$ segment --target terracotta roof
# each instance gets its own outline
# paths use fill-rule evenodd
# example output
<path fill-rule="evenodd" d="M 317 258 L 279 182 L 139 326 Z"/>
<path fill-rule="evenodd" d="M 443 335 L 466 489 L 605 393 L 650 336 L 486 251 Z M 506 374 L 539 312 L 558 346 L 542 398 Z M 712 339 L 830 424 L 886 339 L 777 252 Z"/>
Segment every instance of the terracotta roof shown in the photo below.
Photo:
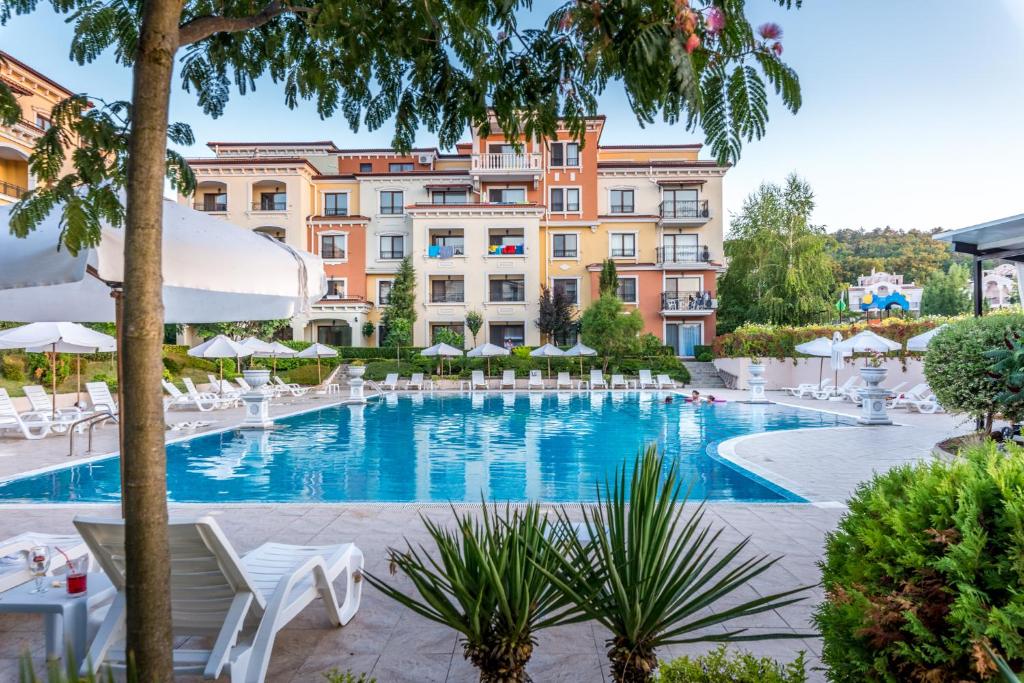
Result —
<path fill-rule="evenodd" d="M 74 91 L 70 90 L 21 61 L 6 52 L 0 50 L 0 59 L 8 61 L 18 66 L 27 71 L 36 77 L 68 95 L 74 94 Z"/>
<path fill-rule="evenodd" d="M 700 149 L 704 146 L 700 143 L 689 143 L 685 144 L 667 144 L 663 145 L 651 144 L 606 145 L 600 145 L 599 149 L 621 150 L 640 149 Z"/>
<path fill-rule="evenodd" d="M 287 164 L 302 164 L 316 171 L 320 170 L 309 161 L 310 160 L 300 157 L 241 157 L 237 158 L 233 157 L 202 157 L 186 159 L 190 166 L 245 165 L 261 166 Z"/>
<path fill-rule="evenodd" d="M 692 185 L 701 185 L 706 184 L 707 179 L 701 179 L 697 178 L 693 179 L 687 178 L 681 178 L 679 179 L 661 179 L 656 181 L 658 185 L 665 186 Z"/>

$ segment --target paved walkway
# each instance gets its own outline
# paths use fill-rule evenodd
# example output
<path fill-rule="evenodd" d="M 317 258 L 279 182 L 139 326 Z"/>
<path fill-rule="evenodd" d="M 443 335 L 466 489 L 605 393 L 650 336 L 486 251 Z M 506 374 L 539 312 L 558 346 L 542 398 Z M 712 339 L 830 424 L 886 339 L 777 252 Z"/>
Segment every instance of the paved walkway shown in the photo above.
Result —
<path fill-rule="evenodd" d="M 834 528 L 844 510 L 841 504 L 857 482 L 892 464 L 926 458 L 935 442 L 967 427 L 947 416 L 904 415 L 901 411 L 897 419 L 909 426 L 824 429 L 769 434 L 727 442 L 723 456 L 749 464 L 761 474 L 808 497 L 814 504 L 748 504 L 720 503 L 708 505 L 708 522 L 724 529 L 722 543 L 734 543 L 750 535 L 749 553 L 785 554 L 783 560 L 734 599 L 738 600 L 819 581 L 818 565 L 826 532 Z M 348 626 L 334 630 L 314 604 L 281 633 L 275 646 L 268 680 L 276 683 L 321 682 L 323 672 L 335 667 L 372 674 L 380 682 L 468 682 L 477 680 L 473 669 L 464 659 L 455 633 L 412 614 L 367 586 L 360 611 Z M 241 553 L 264 542 L 315 543 L 356 542 L 366 554 L 368 571 L 387 578 L 386 549 L 403 544 L 403 537 L 417 542 L 426 540 L 419 514 L 446 520 L 451 514 L 446 506 L 401 505 L 173 505 L 172 515 L 213 514 Z M 589 623 L 541 632 L 529 670 L 535 681 L 606 681 L 605 633 Z M 0 506 L 0 539 L 23 531 L 70 532 L 75 514 L 116 515 L 117 509 L 107 506 Z M 0 682 L 17 680 L 17 656 L 27 649 L 38 661 L 43 651 L 41 622 L 35 617 L 0 615 Z M 65 438 L 31 445 L 4 438 L 0 443 L 0 471 L 10 474 L 50 463 L 67 464 Z M 756 633 L 811 633 L 810 615 L 822 592 L 814 588 L 805 602 L 736 623 Z M 806 650 L 812 665 L 817 665 L 821 641 L 811 637 L 744 643 L 746 650 L 787 660 Z M 856 415 L 855 406 L 788 400 L 792 404 Z M 659 653 L 663 658 L 709 650 L 713 645 L 672 646 Z M 294 411 L 316 405 L 315 401 L 297 401 L 289 406 Z M 213 414 L 225 422 L 241 418 L 225 411 Z M 715 394 L 738 400 L 742 393 L 716 390 Z M 408 581 L 398 576 L 389 579 L 408 589 Z M 821 672 L 811 672 L 811 681 L 824 681 Z M 199 419 L 182 412 L 182 419 Z"/>

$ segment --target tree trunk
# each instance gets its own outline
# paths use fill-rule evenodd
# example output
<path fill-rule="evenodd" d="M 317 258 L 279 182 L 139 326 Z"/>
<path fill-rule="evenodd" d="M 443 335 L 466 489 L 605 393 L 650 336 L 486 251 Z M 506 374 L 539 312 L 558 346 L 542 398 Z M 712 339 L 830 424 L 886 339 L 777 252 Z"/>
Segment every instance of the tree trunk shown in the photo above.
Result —
<path fill-rule="evenodd" d="M 657 658 L 653 650 L 633 643 L 623 638 L 613 638 L 608 641 L 609 647 L 607 654 L 611 664 L 612 680 L 616 683 L 645 683 L 653 680 L 655 671 L 657 667 Z"/>
<path fill-rule="evenodd" d="M 156 683 L 173 682 L 169 552 L 167 532 L 166 475 L 163 414 L 161 397 L 163 318 L 162 291 L 162 209 L 170 91 L 182 0 L 151 0 L 143 4 L 143 16 L 133 72 L 132 125 L 127 172 L 127 201 L 125 240 L 123 377 L 119 378 L 124 388 L 121 418 L 124 422 L 124 479 L 122 483 L 126 547 L 127 649 L 135 662 L 139 680 Z"/>

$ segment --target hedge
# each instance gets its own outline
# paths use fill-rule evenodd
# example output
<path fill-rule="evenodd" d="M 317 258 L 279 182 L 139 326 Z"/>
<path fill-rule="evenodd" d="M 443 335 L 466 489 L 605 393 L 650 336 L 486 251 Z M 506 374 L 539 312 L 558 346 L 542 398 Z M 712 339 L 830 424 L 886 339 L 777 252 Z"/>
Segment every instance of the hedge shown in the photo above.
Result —
<path fill-rule="evenodd" d="M 845 339 L 867 328 L 887 338 L 905 345 L 907 340 L 951 320 L 940 317 L 923 317 L 915 319 L 888 318 L 871 324 L 860 321 L 842 325 L 813 325 L 800 327 L 745 324 L 731 333 L 718 336 L 712 345 L 715 357 L 751 357 L 784 359 L 798 356 L 794 346 L 819 337 L 832 337 L 837 330 Z M 906 355 L 905 350 L 895 354 L 902 358 Z"/>
<path fill-rule="evenodd" d="M 668 662 L 659 662 L 657 682 L 662 683 L 807 683 L 805 656 L 802 651 L 794 661 L 784 664 L 767 657 L 758 657 L 746 652 L 731 653 L 722 645 L 709 653 L 697 656 L 684 656 Z"/>

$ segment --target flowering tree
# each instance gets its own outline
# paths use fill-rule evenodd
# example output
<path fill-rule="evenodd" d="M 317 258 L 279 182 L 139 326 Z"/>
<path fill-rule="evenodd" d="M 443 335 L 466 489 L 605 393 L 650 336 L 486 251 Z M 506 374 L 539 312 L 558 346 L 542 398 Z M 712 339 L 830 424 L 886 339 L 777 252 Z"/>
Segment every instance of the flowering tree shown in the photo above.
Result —
<path fill-rule="evenodd" d="M 211 117 L 223 113 L 233 87 L 243 95 L 263 76 L 282 85 L 288 106 L 311 99 L 323 117 L 341 115 L 355 131 L 363 125 L 373 130 L 393 121 L 395 148 L 409 149 L 420 127 L 436 134 L 442 147 L 454 145 L 468 124 L 485 131 L 491 111 L 503 130 L 519 130 L 528 137 L 551 138 L 561 123 L 582 141 L 586 116 L 595 113 L 597 97 L 612 80 L 620 82 L 640 122 L 684 122 L 689 130 L 703 129 L 713 153 L 722 162 L 737 160 L 744 142 L 762 137 L 767 123 L 767 89 L 772 88 L 792 112 L 801 106 L 797 75 L 781 59 L 781 29 L 770 23 L 755 31 L 745 15 L 745 0 L 598 0 L 566 2 L 553 10 L 540 28 L 522 29 L 518 21 L 529 0 L 426 0 L 418 2 L 323 0 L 160 0 L 51 0 L 52 8 L 74 24 L 71 57 L 83 64 L 112 49 L 118 62 L 133 70 L 133 100 L 126 108 L 125 153 L 109 164 L 104 135 L 84 137 L 85 149 L 71 158 L 76 172 L 62 179 L 52 146 L 70 146 L 70 114 L 29 160 L 39 186 L 26 194 L 16 211 L 24 217 L 20 231 L 28 231 L 44 217 L 44 202 L 61 210 L 66 228 L 61 237 L 70 250 L 91 246 L 99 239 L 101 221 L 125 225 L 123 420 L 125 436 L 124 496 L 127 566 L 127 648 L 138 665 L 140 680 L 162 683 L 172 678 L 165 458 L 160 380 L 163 311 L 161 299 L 162 201 L 165 173 L 181 173 L 167 160 L 167 136 L 182 134 L 167 123 L 175 59 L 180 59 L 181 84 Z M 0 0 L 0 24 L 35 10 L 40 0 Z M 0 81 L 0 122 L 15 122 L 21 113 L 10 88 Z M 114 182 L 125 188 L 125 209 L 102 189 Z M 782 7 L 799 6 L 799 0 L 773 0 Z"/>

